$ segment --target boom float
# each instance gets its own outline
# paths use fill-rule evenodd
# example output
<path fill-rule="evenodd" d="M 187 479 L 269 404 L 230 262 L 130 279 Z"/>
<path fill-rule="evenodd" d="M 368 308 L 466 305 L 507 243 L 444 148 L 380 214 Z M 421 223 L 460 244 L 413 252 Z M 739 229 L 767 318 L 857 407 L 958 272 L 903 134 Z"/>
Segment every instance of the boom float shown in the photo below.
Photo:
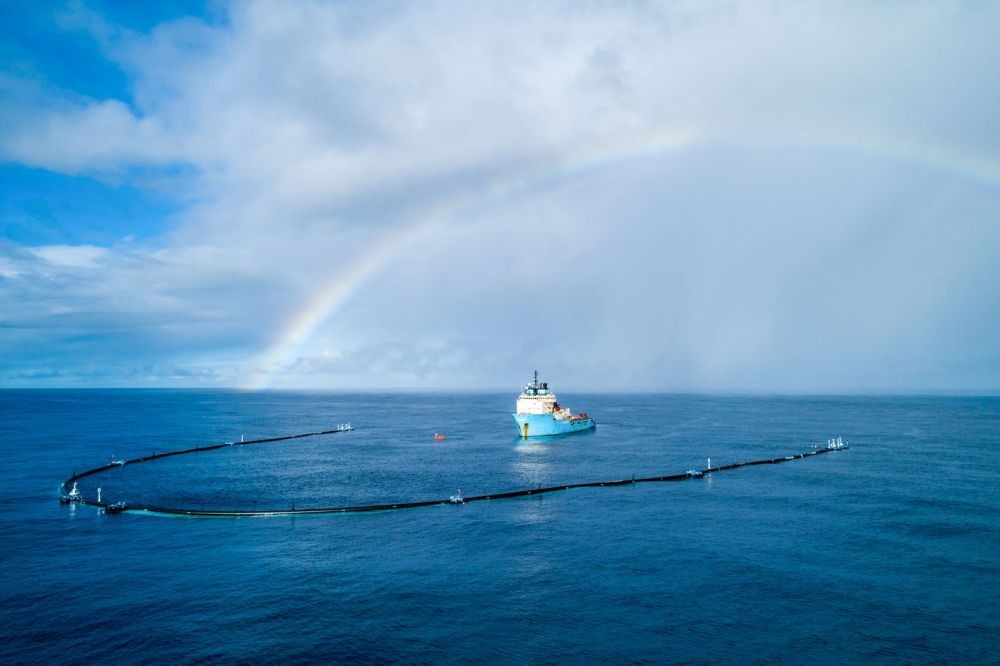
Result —
<path fill-rule="evenodd" d="M 353 429 L 348 423 L 333 430 L 204 446 L 157 454 L 124 461 L 117 461 L 79 473 L 74 473 L 60 485 L 60 502 L 103 508 L 108 513 L 141 512 L 153 514 L 201 517 L 258 517 L 288 515 L 307 515 L 389 511 L 441 505 L 462 505 L 474 502 L 532 496 L 574 489 L 632 485 L 640 483 L 682 481 L 737 468 L 785 462 L 848 448 L 847 444 L 838 439 L 829 441 L 825 447 L 817 447 L 807 452 L 775 458 L 741 462 L 698 470 L 692 469 L 680 474 L 615 480 L 586 482 L 518 490 L 464 497 L 460 493 L 447 498 L 385 504 L 343 506 L 339 507 L 295 508 L 294 502 L 290 508 L 265 510 L 224 510 L 196 509 L 130 504 L 120 501 L 114 503 L 86 499 L 77 489 L 77 480 L 126 464 L 137 464 L 167 457 L 216 450 L 229 446 L 248 445 L 283 441 L 337 433 Z M 66 490 L 70 483 L 74 490 Z"/>

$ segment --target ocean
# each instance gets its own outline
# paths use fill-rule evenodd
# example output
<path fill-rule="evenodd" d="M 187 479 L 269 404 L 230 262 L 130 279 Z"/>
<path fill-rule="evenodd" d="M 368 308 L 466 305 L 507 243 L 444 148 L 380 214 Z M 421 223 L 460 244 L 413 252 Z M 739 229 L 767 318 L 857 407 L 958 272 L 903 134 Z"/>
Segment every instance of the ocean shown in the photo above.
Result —
<path fill-rule="evenodd" d="M 597 431 L 548 440 L 518 440 L 511 414 L 516 394 L 261 392 L 179 390 L 0 390 L 0 663 L 195 662 L 521 663 L 542 664 L 608 661 L 636 663 L 998 663 L 1000 644 L 1000 397 L 791 397 L 560 394 L 560 401 L 597 418 Z M 196 508 L 265 509 L 409 501 L 568 483 L 672 474 L 695 468 L 798 453 L 839 434 L 851 449 L 775 465 L 742 468 L 688 481 L 571 490 L 533 497 L 375 513 L 251 518 L 198 518 L 135 514 L 104 515 L 96 508 L 58 504 L 58 485 L 69 475 L 107 462 L 192 446 L 328 429 L 349 421 L 357 430 L 329 436 L 224 449 L 117 468 L 79 482 L 84 495 L 115 501 Z"/>

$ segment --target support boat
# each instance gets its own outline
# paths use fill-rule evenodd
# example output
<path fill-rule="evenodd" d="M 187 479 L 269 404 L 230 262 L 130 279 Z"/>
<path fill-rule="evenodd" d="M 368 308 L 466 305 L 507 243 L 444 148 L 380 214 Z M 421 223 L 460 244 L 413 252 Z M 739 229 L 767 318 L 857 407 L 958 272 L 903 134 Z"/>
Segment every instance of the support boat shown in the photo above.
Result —
<path fill-rule="evenodd" d="M 569 408 L 560 406 L 554 393 L 549 390 L 547 382 L 539 382 L 536 369 L 533 381 L 526 385 L 517 400 L 516 411 L 513 415 L 520 436 L 524 438 L 539 436 L 550 436 L 590 430 L 596 428 L 596 422 L 585 413 L 574 415 Z"/>

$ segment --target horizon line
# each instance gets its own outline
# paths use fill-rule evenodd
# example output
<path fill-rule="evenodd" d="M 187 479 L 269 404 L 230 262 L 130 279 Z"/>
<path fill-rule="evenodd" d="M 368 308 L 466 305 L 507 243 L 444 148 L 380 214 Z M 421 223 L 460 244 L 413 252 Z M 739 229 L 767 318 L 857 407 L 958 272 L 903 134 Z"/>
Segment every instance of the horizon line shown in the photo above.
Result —
<path fill-rule="evenodd" d="M 694 390 L 674 389 L 648 389 L 644 390 L 610 389 L 601 390 L 587 389 L 559 390 L 562 394 L 695 396 L 716 397 L 1000 397 L 1000 389 L 911 389 L 879 390 L 865 389 L 838 391 L 807 390 L 803 391 L 719 389 Z M 383 393 L 392 394 L 510 394 L 513 390 L 509 387 L 455 388 L 420 387 L 294 387 L 251 389 L 239 386 L 190 386 L 0 386 L 0 391 L 211 391 L 244 394 L 292 393 L 367 394 Z"/>

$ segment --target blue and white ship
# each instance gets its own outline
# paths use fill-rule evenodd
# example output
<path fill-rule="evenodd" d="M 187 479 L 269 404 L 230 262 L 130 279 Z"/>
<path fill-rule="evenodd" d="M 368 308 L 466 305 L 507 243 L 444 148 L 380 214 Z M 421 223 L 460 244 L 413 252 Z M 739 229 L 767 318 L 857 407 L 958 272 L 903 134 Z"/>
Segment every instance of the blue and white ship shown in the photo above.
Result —
<path fill-rule="evenodd" d="M 554 394 L 550 391 L 546 382 L 539 382 L 536 370 L 533 381 L 525 386 L 517 401 L 516 411 L 513 415 L 520 437 L 549 436 L 588 430 L 596 427 L 596 422 L 585 413 L 573 415 L 570 409 L 559 405 Z"/>

